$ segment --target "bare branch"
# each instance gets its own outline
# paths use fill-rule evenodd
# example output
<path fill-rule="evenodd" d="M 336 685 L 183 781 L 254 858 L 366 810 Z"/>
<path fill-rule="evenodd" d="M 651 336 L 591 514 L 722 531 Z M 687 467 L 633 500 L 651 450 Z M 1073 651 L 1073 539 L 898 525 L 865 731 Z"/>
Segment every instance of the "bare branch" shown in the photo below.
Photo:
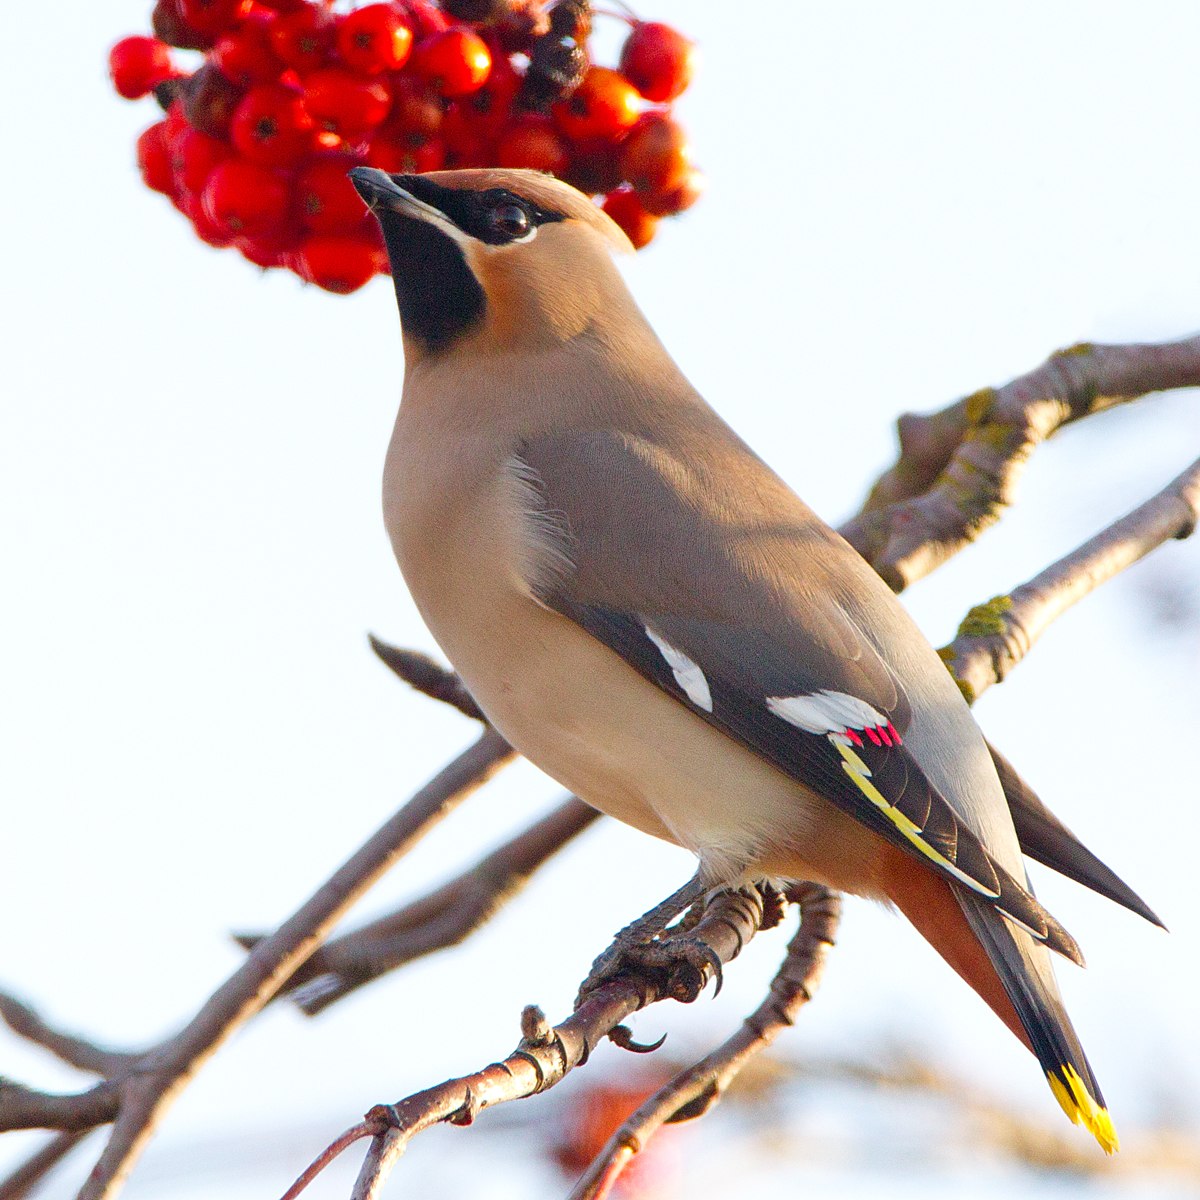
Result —
<path fill-rule="evenodd" d="M 357 899 L 447 813 L 513 757 L 513 751 L 494 729 L 487 728 L 481 737 L 416 794 L 411 801 L 377 831 L 319 890 L 271 935 L 254 947 L 241 967 L 221 986 L 182 1032 L 150 1055 L 149 1068 L 129 1077 L 122 1090 L 122 1103 L 111 1139 L 79 1195 L 79 1200 L 107 1200 L 115 1195 L 166 1110 L 195 1072 L 234 1031 L 264 1006 Z"/>
<path fill-rule="evenodd" d="M 89 1130 L 62 1131 L 48 1141 L 0 1184 L 0 1200 L 25 1200 L 45 1177 L 82 1141 L 87 1137 Z"/>
<path fill-rule="evenodd" d="M 85 1131 L 114 1120 L 118 1110 L 119 1096 L 117 1088 L 105 1081 L 83 1092 L 62 1094 L 44 1092 L 7 1079 L 0 1079 L 0 1130 L 37 1129 L 54 1129 L 66 1131 Z"/>
<path fill-rule="evenodd" d="M 572 1069 L 586 1061 L 597 1044 L 618 1029 L 631 1014 L 665 997 L 690 1003 L 704 987 L 712 973 L 710 965 L 698 966 L 690 956 L 675 967 L 624 970 L 588 994 L 568 1019 L 553 1028 L 534 1005 L 526 1009 L 522 1019 L 523 1038 L 512 1055 L 470 1075 L 445 1082 L 392 1105 L 378 1105 L 367 1113 L 366 1120 L 383 1122 L 388 1127 L 374 1139 L 352 1196 L 354 1200 L 373 1200 L 390 1170 L 414 1135 L 438 1123 L 471 1124 L 483 1108 L 531 1096 L 557 1085 Z M 755 888 L 719 893 L 699 923 L 682 935 L 672 934 L 662 940 L 668 946 L 672 939 L 707 945 L 722 964 L 734 958 L 760 927 L 764 913 L 763 895 Z"/>
<path fill-rule="evenodd" d="M 787 954 L 762 1004 L 745 1020 L 740 1030 L 703 1060 L 684 1071 L 644 1103 L 618 1129 L 570 1194 L 569 1200 L 604 1200 L 627 1163 L 640 1152 L 663 1124 L 699 1118 L 717 1102 L 744 1066 L 772 1043 L 781 1031 L 794 1023 L 801 1009 L 811 1000 L 820 983 L 827 957 L 834 943 L 841 913 L 841 896 L 818 884 L 802 883 L 789 890 L 788 897 L 800 906 L 800 927 L 788 945 Z"/>
<path fill-rule="evenodd" d="M 53 1028 L 33 1009 L 18 999 L 0 991 L 0 1016 L 18 1036 L 49 1051 L 63 1062 L 79 1070 L 109 1077 L 126 1067 L 139 1056 L 103 1048 L 88 1040 Z"/>
<path fill-rule="evenodd" d="M 369 642 L 374 652 L 398 677 L 423 694 L 454 707 L 464 715 L 483 722 L 486 718 L 456 673 L 443 667 L 430 657 L 420 652 L 391 645 L 369 634 Z"/>
<path fill-rule="evenodd" d="M 1052 621 L 1095 589 L 1167 541 L 1190 536 L 1200 518 L 1200 459 L 1158 494 L 1011 593 L 973 608 L 964 620 L 954 641 L 939 652 L 970 704 L 995 683 L 1002 682 L 1014 666 L 1021 661 Z"/>
<path fill-rule="evenodd" d="M 861 513 L 843 526 L 841 532 L 897 592 L 923 577 L 981 535 L 1013 500 L 1019 475 L 1036 446 L 1064 425 L 1155 391 L 1200 385 L 1200 335 L 1169 343 L 1114 346 L 1082 344 L 1057 352 L 1038 368 L 998 389 L 984 389 L 930 417 L 904 416 L 899 423 L 902 451 L 898 462 L 876 483 Z"/>
<path fill-rule="evenodd" d="M 364 1121 L 348 1130 L 326 1148 L 300 1176 L 280 1200 L 295 1200 L 324 1169 L 346 1149 L 356 1141 L 380 1132 L 376 1124 Z"/>
<path fill-rule="evenodd" d="M 536 869 L 601 816 L 596 810 L 573 797 L 479 860 L 473 867 L 412 903 L 326 944 L 312 955 L 279 992 L 290 992 L 301 1010 L 312 1016 L 369 982 L 416 959 L 462 942 L 522 890 Z M 262 935 L 238 935 L 238 941 L 249 949 Z"/>
<path fill-rule="evenodd" d="M 262 1008 L 366 889 L 440 820 L 515 755 L 510 746 L 489 727 L 478 740 L 438 774 L 368 840 L 318 891 L 272 934 L 258 943 L 238 970 L 224 983 L 180 1033 L 140 1056 L 122 1062 L 115 1074 L 85 1095 L 94 1107 L 81 1119 L 81 1098 L 48 1096 L 7 1083 L 3 1089 L 5 1128 L 24 1127 L 32 1123 L 51 1128 L 75 1129 L 115 1120 L 109 1142 L 80 1193 L 80 1200 L 107 1200 L 115 1195 L 163 1115 L 194 1073 L 235 1030 Z"/>

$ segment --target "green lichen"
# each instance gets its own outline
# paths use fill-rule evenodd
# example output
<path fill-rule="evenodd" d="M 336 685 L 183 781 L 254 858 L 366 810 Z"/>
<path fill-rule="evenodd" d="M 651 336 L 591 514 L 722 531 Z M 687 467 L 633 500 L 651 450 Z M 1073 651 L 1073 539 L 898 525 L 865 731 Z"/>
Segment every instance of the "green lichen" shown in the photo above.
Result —
<path fill-rule="evenodd" d="M 978 390 L 965 398 L 967 420 L 970 425 L 978 425 L 986 418 L 992 407 L 996 396 L 995 388 L 986 387 Z"/>
<path fill-rule="evenodd" d="M 959 637 L 984 637 L 1002 634 L 1005 630 L 1004 616 L 1012 607 L 1011 597 L 1005 595 L 1000 595 L 969 610 L 958 628 Z"/>
<path fill-rule="evenodd" d="M 954 664 L 957 656 L 952 646 L 942 647 L 936 652 L 943 662 L 959 690 L 968 705 L 973 705 L 976 697 L 973 689 L 970 684 L 959 678 L 955 671 Z"/>
<path fill-rule="evenodd" d="M 1055 352 L 1054 357 L 1072 357 L 1085 356 L 1091 354 L 1094 350 L 1094 344 L 1089 342 L 1078 342 L 1066 347 L 1062 348 Z"/>

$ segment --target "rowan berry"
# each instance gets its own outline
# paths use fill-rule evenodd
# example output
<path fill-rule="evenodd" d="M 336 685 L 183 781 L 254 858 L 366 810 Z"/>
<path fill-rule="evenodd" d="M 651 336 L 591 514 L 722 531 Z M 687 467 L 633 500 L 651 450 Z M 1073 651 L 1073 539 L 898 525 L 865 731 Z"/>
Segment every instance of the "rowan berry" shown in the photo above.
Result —
<path fill-rule="evenodd" d="M 471 30 L 460 27 L 453 27 L 422 41 L 414 53 L 412 65 L 414 71 L 434 84 L 442 95 L 452 98 L 467 95 L 483 86 L 489 75 L 492 65 L 491 54 L 485 42 Z"/>
<path fill-rule="evenodd" d="M 336 33 L 336 45 L 338 53 L 344 63 L 353 69 L 368 74 L 398 70 L 408 59 L 413 43 L 412 26 L 404 20 L 393 4 L 377 2 L 351 12 L 341 22 Z"/>
<path fill-rule="evenodd" d="M 141 36 L 132 36 L 119 40 L 109 51 L 109 69 L 113 85 L 118 94 L 127 99 L 138 99 L 148 94 L 160 83 L 174 75 L 174 71 L 168 46 L 156 38 Z"/>
<path fill-rule="evenodd" d="M 695 67 L 695 44 L 670 26 L 659 22 L 637 22 L 623 47 L 620 62 L 620 70 L 644 98 L 659 103 L 669 102 L 680 96 L 690 83 Z"/>
<path fill-rule="evenodd" d="M 618 139 L 633 126 L 639 117 L 638 93 L 631 83 L 617 72 L 607 68 L 592 66 L 570 97 L 553 105 L 553 114 L 560 128 L 567 137 L 577 141 Z"/>

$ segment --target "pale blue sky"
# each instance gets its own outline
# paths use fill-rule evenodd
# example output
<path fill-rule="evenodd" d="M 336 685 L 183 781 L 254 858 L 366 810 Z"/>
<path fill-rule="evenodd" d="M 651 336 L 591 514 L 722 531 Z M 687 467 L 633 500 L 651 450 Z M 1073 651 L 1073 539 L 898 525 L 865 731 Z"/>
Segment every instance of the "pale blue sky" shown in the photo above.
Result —
<path fill-rule="evenodd" d="M 432 650 L 394 567 L 379 518 L 378 477 L 402 377 L 396 310 L 386 280 L 339 299 L 201 245 L 164 199 L 143 189 L 133 165 L 133 141 L 155 110 L 113 97 L 103 71 L 108 43 L 145 26 L 150 0 L 77 4 L 60 32 L 42 5 L 12 10 L 0 57 L 11 127 L 2 254 L 9 294 L 0 419 L 0 781 L 2 982 L 66 1023 L 116 1043 L 137 1043 L 175 1028 L 238 962 L 225 932 L 277 922 L 420 782 L 474 735 L 464 720 L 409 695 L 370 657 L 364 631 Z M 1079 338 L 1119 341 L 1178 337 L 1200 326 L 1200 225 L 1196 216 L 1200 17 L 1193 3 L 827 4 L 645 1 L 645 15 L 674 21 L 703 44 L 704 69 L 683 105 L 710 193 L 626 269 L 631 287 L 697 386 L 824 516 L 841 520 L 890 456 L 894 415 L 1006 380 Z M 1126 1141 L 1165 1112 L 1200 1128 L 1200 1046 L 1193 1015 L 1200 927 L 1195 901 L 1195 737 L 1200 541 L 1171 547 L 1063 620 L 1015 677 L 980 704 L 980 722 L 1050 802 L 1168 921 L 1170 937 L 1043 871 L 1034 876 L 1043 899 L 1081 941 L 1091 967 L 1059 971 L 1071 1009 Z M 526 1001 L 562 1014 L 587 963 L 614 928 L 683 881 L 691 867 L 684 854 L 608 824 L 557 861 L 478 943 L 419 965 L 309 1024 L 281 1007 L 224 1050 L 171 1115 L 128 1196 L 200 1196 L 174 1170 L 222 1131 L 304 1128 L 307 1136 L 263 1173 L 220 1178 L 229 1197 L 273 1195 L 301 1158 L 369 1106 L 506 1052 Z M 1072 430 L 1034 460 L 1018 511 L 995 533 L 907 597 L 931 640 L 945 641 L 966 607 L 1018 582 L 1175 475 L 1200 447 L 1196 396 L 1181 392 Z M 1033 1061 L 898 918 L 853 902 L 824 990 L 782 1052 L 857 1051 L 916 1043 L 1012 1105 L 1062 1121 Z M 370 913 L 440 877 L 552 802 L 559 788 L 521 765 L 430 838 L 363 906 Z M 731 972 L 720 1000 L 643 1017 L 638 1028 L 699 1048 L 757 1000 L 781 943 L 764 937 Z M 69 1078 L 1 1033 L 0 1072 L 50 1085 Z M 819 1184 L 824 1195 L 872 1195 L 849 1167 L 836 1185 L 801 1161 L 770 1181 Z M 1165 594 L 1193 604 L 1180 625 L 1149 629 L 1150 601 Z M 416 1021 L 434 1011 L 457 1029 L 454 1047 L 431 1047 Z M 420 1194 L 435 1195 L 435 1156 L 411 1164 Z M 962 1194 L 958 1182 L 934 1172 L 922 1194 Z M 1129 1195 L 1118 1176 L 1070 1195 Z M 31 1140 L 0 1142 L 0 1166 Z"/>

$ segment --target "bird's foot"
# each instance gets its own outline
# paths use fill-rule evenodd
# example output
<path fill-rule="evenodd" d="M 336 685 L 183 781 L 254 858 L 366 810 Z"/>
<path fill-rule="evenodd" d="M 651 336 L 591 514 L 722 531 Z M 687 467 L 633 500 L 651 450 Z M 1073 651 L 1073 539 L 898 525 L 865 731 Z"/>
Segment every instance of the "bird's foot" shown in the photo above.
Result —
<path fill-rule="evenodd" d="M 654 978 L 659 993 L 688 1004 L 696 999 L 710 980 L 715 977 L 718 992 L 722 981 L 722 962 L 714 950 L 702 940 L 682 935 L 668 934 L 648 941 L 627 939 L 620 935 L 608 949 L 595 960 L 579 991 L 576 1008 L 594 991 L 620 974 Z"/>

